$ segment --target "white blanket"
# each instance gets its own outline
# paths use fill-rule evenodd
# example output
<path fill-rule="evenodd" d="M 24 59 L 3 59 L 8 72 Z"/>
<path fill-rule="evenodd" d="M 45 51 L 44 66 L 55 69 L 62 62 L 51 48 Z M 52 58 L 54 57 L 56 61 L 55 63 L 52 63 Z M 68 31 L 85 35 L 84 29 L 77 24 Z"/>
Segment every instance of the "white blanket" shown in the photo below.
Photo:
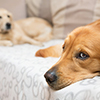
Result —
<path fill-rule="evenodd" d="M 51 66 L 57 62 L 59 58 L 55 58 L 49 57 L 47 58 L 35 57 L 35 53 L 38 49 L 48 47 L 51 45 L 57 44 L 63 42 L 63 40 L 52 40 L 44 44 L 44 47 L 35 46 L 27 44 L 21 45 L 17 45 L 12 47 L 8 47 L 0 46 L 0 100 L 100 100 L 100 77 L 95 77 L 92 79 L 88 79 L 81 81 L 75 83 L 69 86 L 58 91 L 53 91 L 55 90 L 50 89 L 46 82 L 44 78 L 44 74 Z"/>

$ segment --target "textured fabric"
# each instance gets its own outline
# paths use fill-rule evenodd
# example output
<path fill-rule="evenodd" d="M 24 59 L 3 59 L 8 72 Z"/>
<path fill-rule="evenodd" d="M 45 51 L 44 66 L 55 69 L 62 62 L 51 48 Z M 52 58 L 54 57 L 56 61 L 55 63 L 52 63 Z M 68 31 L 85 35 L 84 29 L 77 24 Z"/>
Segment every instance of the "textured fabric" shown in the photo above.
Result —
<path fill-rule="evenodd" d="M 43 18 L 47 20 L 52 24 L 53 24 L 53 32 L 54 38 L 65 38 L 71 31 L 77 27 L 85 25 L 90 23 L 98 19 L 100 19 L 100 0 L 26 0 L 27 2 L 27 8 L 28 16 L 35 16 Z"/>
<path fill-rule="evenodd" d="M 48 20 L 52 25 L 52 21 L 51 8 L 51 1 L 49 0 L 42 0 L 41 3 L 40 7 L 40 11 L 39 16 L 41 16 L 41 18 Z M 44 5 L 45 5 L 45 6 L 44 7 Z"/>
<path fill-rule="evenodd" d="M 51 9 L 50 5 L 51 7 L 50 0 L 26 0 L 27 8 L 27 13 L 29 17 L 35 16 L 38 17 L 42 18 L 48 21 L 52 24 L 52 18 L 51 13 Z"/>
<path fill-rule="evenodd" d="M 69 32 L 70 32 L 77 27 L 85 25 L 91 22 L 92 22 L 93 18 L 95 3 L 96 5 L 96 0 L 52 0 L 52 12 L 54 12 L 53 22 L 54 24 L 53 32 L 55 37 L 58 38 L 65 38 Z"/>
<path fill-rule="evenodd" d="M 16 20 L 26 18 L 26 9 L 25 0 L 0 0 L 0 8 L 4 8 L 11 12 L 13 16 L 14 20 Z"/>
<path fill-rule="evenodd" d="M 81 81 L 75 83 L 58 91 L 51 90 L 48 86 L 44 78 L 44 74 L 51 66 L 57 62 L 59 58 L 54 58 L 50 57 L 46 58 L 36 57 L 34 55 L 35 53 L 38 49 L 48 47 L 48 46 L 56 44 L 61 43 L 64 41 L 62 40 L 52 40 L 44 44 L 44 47 L 40 47 L 27 44 L 21 45 L 17 45 L 12 47 L 8 47 L 0 46 L 0 100 L 100 100 L 100 77 L 97 76 L 92 79 L 88 79 Z"/>
<path fill-rule="evenodd" d="M 27 12 L 28 16 L 30 17 L 34 16 L 38 17 L 40 12 L 40 8 L 41 0 L 26 0 Z"/>
<path fill-rule="evenodd" d="M 100 0 L 97 0 L 94 10 L 93 22 L 94 21 L 100 19 Z"/>

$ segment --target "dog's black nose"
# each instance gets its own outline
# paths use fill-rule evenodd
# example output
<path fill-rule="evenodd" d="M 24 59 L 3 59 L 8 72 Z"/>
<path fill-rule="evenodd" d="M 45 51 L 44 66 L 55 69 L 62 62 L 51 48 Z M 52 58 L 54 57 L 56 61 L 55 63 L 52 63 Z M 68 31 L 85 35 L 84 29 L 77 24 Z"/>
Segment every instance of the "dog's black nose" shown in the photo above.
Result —
<path fill-rule="evenodd" d="M 6 23 L 6 29 L 11 29 L 11 24 L 10 23 Z"/>
<path fill-rule="evenodd" d="M 45 73 L 44 77 L 45 77 L 47 82 L 51 83 L 56 81 L 57 80 L 57 76 L 55 71 L 49 71 Z"/>

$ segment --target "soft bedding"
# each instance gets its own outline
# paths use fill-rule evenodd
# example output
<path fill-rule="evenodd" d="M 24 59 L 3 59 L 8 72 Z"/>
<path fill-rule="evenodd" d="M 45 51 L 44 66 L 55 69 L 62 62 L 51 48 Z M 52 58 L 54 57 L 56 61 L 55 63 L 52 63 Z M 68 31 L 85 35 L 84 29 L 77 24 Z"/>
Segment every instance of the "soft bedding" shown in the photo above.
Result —
<path fill-rule="evenodd" d="M 95 77 L 92 79 L 88 79 L 80 81 L 69 86 L 65 88 L 58 91 L 55 91 L 49 88 L 44 78 L 44 74 L 54 63 L 58 61 L 59 58 L 55 58 L 49 57 L 47 58 L 35 57 L 35 52 L 41 48 L 49 47 L 49 46 L 63 42 L 63 40 L 52 40 L 44 44 L 44 47 L 41 47 L 28 44 L 21 45 L 17 45 L 12 47 L 8 47 L 0 46 L 0 100 L 100 100 L 100 78 L 99 76 Z"/>

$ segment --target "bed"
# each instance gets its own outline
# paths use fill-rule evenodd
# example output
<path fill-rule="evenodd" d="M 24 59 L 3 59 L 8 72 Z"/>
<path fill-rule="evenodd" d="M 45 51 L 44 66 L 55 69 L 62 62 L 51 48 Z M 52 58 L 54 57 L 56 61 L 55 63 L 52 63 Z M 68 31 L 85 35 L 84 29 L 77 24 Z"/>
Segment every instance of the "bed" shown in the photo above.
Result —
<path fill-rule="evenodd" d="M 48 58 L 35 57 L 35 52 L 41 48 L 49 47 L 49 46 L 64 42 L 60 39 L 56 40 L 52 40 L 43 44 L 45 45 L 42 47 L 37 46 L 28 44 L 18 45 L 12 47 L 8 47 L 0 46 L 0 100 L 100 100 L 100 78 L 99 76 L 95 77 L 92 79 L 88 79 L 77 82 L 69 86 L 57 91 L 50 89 L 46 82 L 44 77 L 44 73 L 55 63 L 57 62 L 59 58 L 47 57 Z"/>
<path fill-rule="evenodd" d="M 12 12 L 14 20 L 22 19 L 28 17 L 39 17 L 44 19 L 51 23 L 53 26 L 53 32 L 54 38 L 57 40 L 52 40 L 48 42 L 44 43 L 43 47 L 36 46 L 28 44 L 18 45 L 12 47 L 8 47 L 0 46 L 0 100 L 100 100 L 100 77 L 98 76 L 95 77 L 91 79 L 88 79 L 77 82 L 60 90 L 56 91 L 52 90 L 47 84 L 44 77 L 44 73 L 54 64 L 58 61 L 59 58 L 47 57 L 48 58 L 35 57 L 35 52 L 40 49 L 44 48 L 63 42 L 66 37 L 71 31 L 77 27 L 85 25 L 90 23 L 98 19 L 100 19 L 100 0 L 11 0 L 7 2 L 7 0 L 0 0 L 0 7 L 4 8 Z"/>

